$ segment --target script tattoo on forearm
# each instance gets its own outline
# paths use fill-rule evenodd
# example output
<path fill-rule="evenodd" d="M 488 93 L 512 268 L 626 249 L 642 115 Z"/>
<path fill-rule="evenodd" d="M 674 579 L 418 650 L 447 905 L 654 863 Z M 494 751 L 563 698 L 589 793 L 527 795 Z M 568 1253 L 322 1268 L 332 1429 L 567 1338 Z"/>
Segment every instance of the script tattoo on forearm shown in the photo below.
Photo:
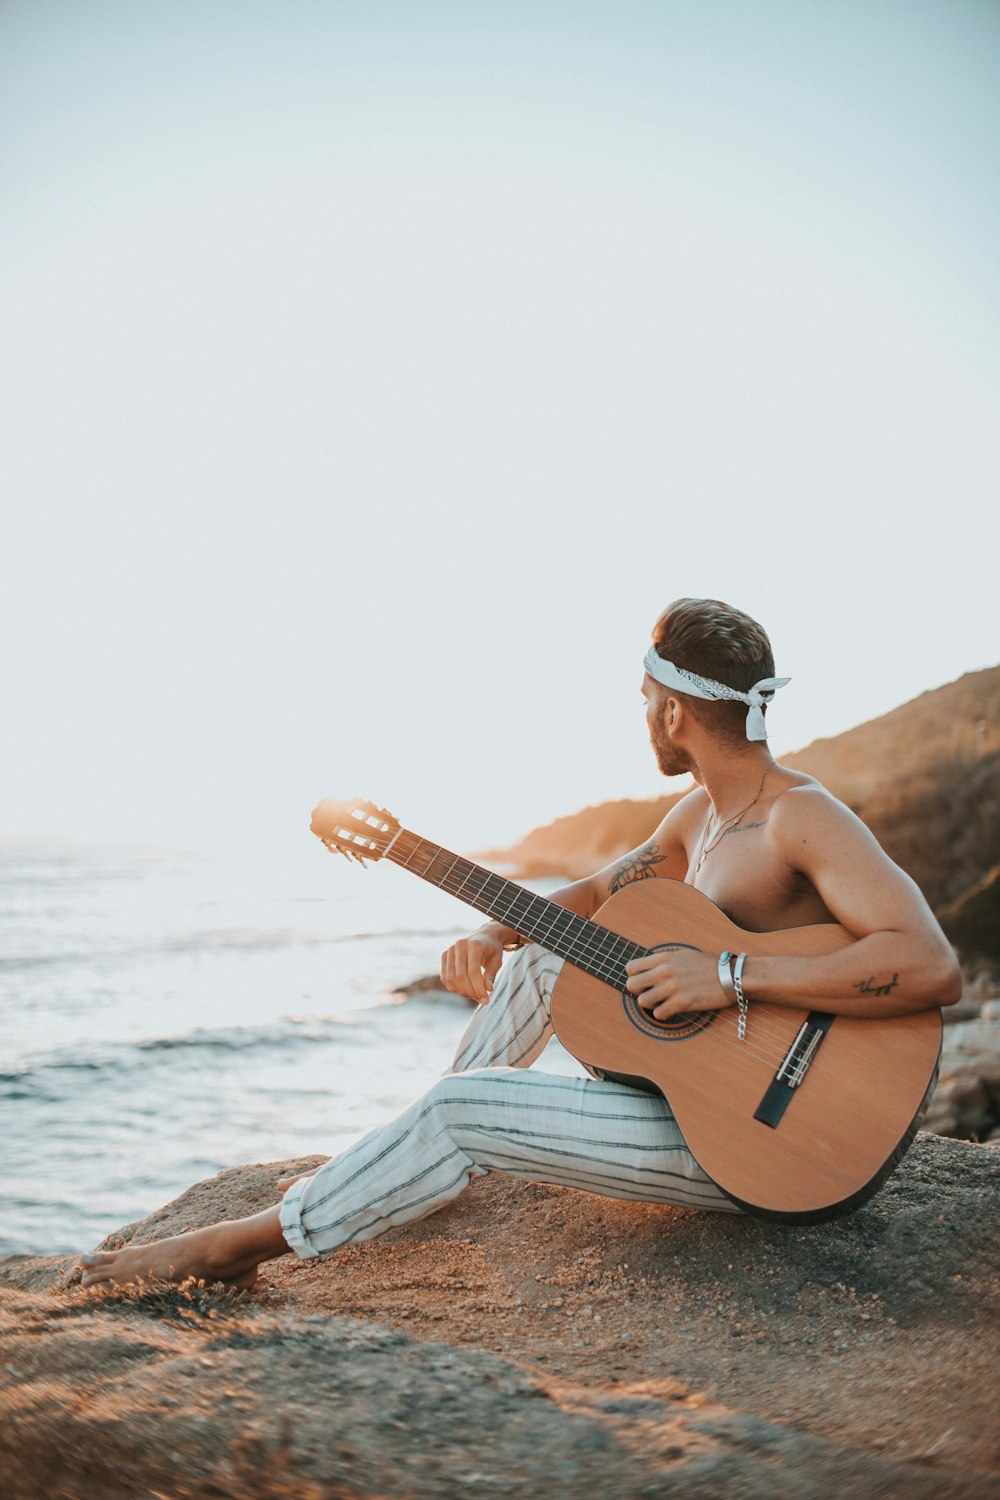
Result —
<path fill-rule="evenodd" d="M 650 842 L 631 855 L 622 860 L 616 868 L 609 882 L 610 893 L 615 893 L 630 883 L 653 877 L 653 866 L 663 861 L 666 856 L 660 852 L 655 842 Z"/>
<path fill-rule="evenodd" d="M 876 976 L 871 976 L 867 979 L 852 986 L 862 994 L 880 997 L 888 996 L 899 983 L 899 973 L 895 972 L 891 981 L 880 984 L 876 982 Z"/>

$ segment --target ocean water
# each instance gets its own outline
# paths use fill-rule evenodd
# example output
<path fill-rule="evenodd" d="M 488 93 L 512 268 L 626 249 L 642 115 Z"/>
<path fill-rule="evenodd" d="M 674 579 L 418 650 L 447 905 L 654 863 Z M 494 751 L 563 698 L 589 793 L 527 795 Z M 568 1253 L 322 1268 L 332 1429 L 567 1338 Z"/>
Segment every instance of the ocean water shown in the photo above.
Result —
<path fill-rule="evenodd" d="M 451 898 L 388 864 L 365 868 L 331 860 L 317 845 L 291 861 L 253 855 L 242 859 L 24 844 L 0 846 L 0 1254 L 71 1252 L 92 1246 L 112 1230 L 155 1209 L 197 1180 L 230 1166 L 313 1152 L 333 1153 L 406 1106 L 446 1069 L 472 1009 L 459 999 L 400 999 L 395 987 L 436 970 L 442 948 L 483 919 Z M 554 1044 L 544 1066 L 573 1072 L 573 1062 Z"/>

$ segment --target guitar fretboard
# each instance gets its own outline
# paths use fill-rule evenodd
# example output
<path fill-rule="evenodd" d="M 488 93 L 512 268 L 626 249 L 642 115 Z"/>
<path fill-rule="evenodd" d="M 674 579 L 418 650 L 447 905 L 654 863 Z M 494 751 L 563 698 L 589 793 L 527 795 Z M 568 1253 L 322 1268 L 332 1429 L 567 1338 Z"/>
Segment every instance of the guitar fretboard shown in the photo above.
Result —
<path fill-rule="evenodd" d="M 645 949 L 614 933 L 505 878 L 403 828 L 385 851 L 390 860 L 450 894 L 602 981 L 622 991 L 625 985 L 627 961 L 645 954 Z"/>

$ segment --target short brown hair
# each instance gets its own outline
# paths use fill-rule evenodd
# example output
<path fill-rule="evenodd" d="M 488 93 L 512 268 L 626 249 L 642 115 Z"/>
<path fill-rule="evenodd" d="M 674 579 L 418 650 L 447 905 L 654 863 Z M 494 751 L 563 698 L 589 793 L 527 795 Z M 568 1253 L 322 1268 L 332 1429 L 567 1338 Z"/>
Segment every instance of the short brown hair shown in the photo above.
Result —
<path fill-rule="evenodd" d="M 653 631 L 653 642 L 659 655 L 678 667 L 744 692 L 764 678 L 775 676 L 773 653 L 767 633 L 755 620 L 731 606 L 715 599 L 682 598 L 671 603 L 660 616 Z M 697 719 L 724 740 L 745 743 L 747 707 L 731 700 L 704 700 L 681 694 Z"/>

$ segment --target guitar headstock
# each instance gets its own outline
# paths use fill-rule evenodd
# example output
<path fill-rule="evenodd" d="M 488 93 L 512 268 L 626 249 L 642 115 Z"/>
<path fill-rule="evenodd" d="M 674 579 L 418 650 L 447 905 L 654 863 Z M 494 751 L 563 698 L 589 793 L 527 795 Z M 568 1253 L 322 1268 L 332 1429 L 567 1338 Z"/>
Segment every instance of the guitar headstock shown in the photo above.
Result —
<path fill-rule="evenodd" d="M 400 831 L 401 825 L 387 810 L 378 808 L 370 802 L 359 799 L 340 801 L 324 799 L 313 810 L 310 829 L 331 852 L 340 852 L 348 857 L 363 861 L 380 859 Z"/>

